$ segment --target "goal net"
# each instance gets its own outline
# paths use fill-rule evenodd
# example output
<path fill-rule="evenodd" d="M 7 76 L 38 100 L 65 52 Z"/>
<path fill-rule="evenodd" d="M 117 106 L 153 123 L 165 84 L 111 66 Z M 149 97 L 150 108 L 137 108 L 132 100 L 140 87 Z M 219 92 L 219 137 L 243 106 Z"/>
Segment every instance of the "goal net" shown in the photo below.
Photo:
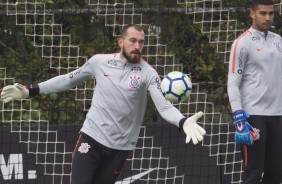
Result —
<path fill-rule="evenodd" d="M 0 10 L 1 14 L 0 23 L 0 81 L 1 87 L 14 83 L 41 82 L 57 75 L 65 74 L 76 69 L 81 66 L 94 54 L 112 52 L 119 49 L 112 45 L 125 25 L 134 23 L 143 26 L 146 32 L 146 37 L 143 56 L 158 72 L 162 78 L 171 71 L 183 71 L 191 75 L 193 87 L 189 100 L 175 105 L 185 116 L 190 116 L 199 111 L 203 111 L 204 115 L 198 123 L 208 131 L 200 146 L 186 145 L 184 133 L 175 133 L 177 128 L 169 125 L 160 118 L 152 103 L 148 101 L 148 107 L 136 149 L 129 156 L 123 171 L 116 183 L 121 184 L 138 183 L 173 183 L 177 184 L 198 183 L 240 183 L 242 176 L 242 162 L 240 153 L 234 142 L 234 128 L 231 122 L 229 105 L 226 95 L 226 74 L 230 47 L 234 40 L 249 26 L 243 15 L 249 11 L 234 0 L 234 4 L 219 0 L 178 0 L 174 2 L 118 0 L 92 0 L 80 2 L 44 0 L 32 0 L 12 1 L 8 0 L 0 2 Z M 71 165 L 71 157 L 79 129 L 90 106 L 95 84 L 95 80 L 84 83 L 63 94 L 53 94 L 22 100 L 15 100 L 8 104 L 1 103 L 0 142 L 0 182 L 21 183 L 19 182 L 58 184 L 70 183 Z M 188 53 L 173 53 L 174 46 L 171 40 L 185 46 L 191 47 L 195 50 L 180 50 Z M 181 29 L 187 31 L 187 27 L 195 29 L 197 34 L 186 35 L 183 39 L 177 40 L 176 35 L 182 34 Z M 173 21 L 174 15 L 186 20 L 192 25 L 184 25 Z M 282 1 L 276 1 L 275 7 L 280 21 Z M 281 22 L 275 22 L 276 30 L 281 31 Z M 178 24 L 179 28 L 169 26 Z M 218 80 L 211 82 L 210 78 Z"/>

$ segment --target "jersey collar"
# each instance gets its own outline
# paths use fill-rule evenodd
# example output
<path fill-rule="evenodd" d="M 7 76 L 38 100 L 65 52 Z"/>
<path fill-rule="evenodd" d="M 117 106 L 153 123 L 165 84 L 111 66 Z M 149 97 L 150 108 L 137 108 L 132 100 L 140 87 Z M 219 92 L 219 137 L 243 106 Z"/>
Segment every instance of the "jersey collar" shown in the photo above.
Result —
<path fill-rule="evenodd" d="M 248 30 L 251 32 L 251 33 L 259 36 L 263 38 L 266 38 L 267 36 L 269 31 L 265 32 L 263 31 L 259 31 L 255 29 L 252 27 Z"/>

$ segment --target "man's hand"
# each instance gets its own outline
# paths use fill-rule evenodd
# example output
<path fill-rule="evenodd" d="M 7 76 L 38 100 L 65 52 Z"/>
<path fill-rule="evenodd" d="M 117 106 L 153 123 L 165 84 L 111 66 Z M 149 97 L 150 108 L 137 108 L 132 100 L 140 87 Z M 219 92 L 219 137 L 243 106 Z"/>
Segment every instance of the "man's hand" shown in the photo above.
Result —
<path fill-rule="evenodd" d="M 198 142 L 203 140 L 203 135 L 207 134 L 206 133 L 206 132 L 202 127 L 197 124 L 197 120 L 202 117 L 203 113 L 202 111 L 199 112 L 190 117 L 185 121 L 183 125 L 183 129 L 187 137 L 186 138 L 186 143 L 189 143 L 192 138 L 192 141 L 195 146 Z"/>
<path fill-rule="evenodd" d="M 25 99 L 29 97 L 29 90 L 24 86 L 18 83 L 13 84 L 15 85 L 9 85 L 3 88 L 1 94 L 1 100 L 3 100 L 5 104 L 6 103 L 10 102 L 11 100 L 18 99 Z"/>
<path fill-rule="evenodd" d="M 234 122 L 236 130 L 235 136 L 235 140 L 237 144 L 246 145 L 253 145 L 254 142 L 252 141 L 259 139 L 259 131 L 251 126 L 247 121 L 247 118 L 249 118 L 249 116 L 246 112 L 242 110 L 238 110 L 233 113 Z"/>

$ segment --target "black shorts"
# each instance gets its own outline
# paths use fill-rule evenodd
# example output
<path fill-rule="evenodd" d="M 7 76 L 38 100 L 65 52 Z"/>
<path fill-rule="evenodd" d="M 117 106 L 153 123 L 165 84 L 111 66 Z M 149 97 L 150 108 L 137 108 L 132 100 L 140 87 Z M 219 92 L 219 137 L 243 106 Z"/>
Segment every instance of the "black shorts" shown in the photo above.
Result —
<path fill-rule="evenodd" d="M 258 129 L 260 135 L 259 139 L 254 141 L 254 145 L 250 146 L 242 146 L 242 154 L 244 162 L 244 167 L 243 184 L 258 184 L 262 180 L 261 184 L 280 184 L 282 176 L 282 144 L 281 146 L 282 138 L 282 116 L 263 116 L 251 115 L 248 121 L 253 127 Z M 263 177 L 261 176 L 263 172 Z"/>
<path fill-rule="evenodd" d="M 73 154 L 72 167 L 71 184 L 114 184 L 118 177 L 120 173 L 128 155 L 130 151 L 117 150 L 109 148 L 99 143 L 85 133 L 81 133 L 76 144 Z"/>

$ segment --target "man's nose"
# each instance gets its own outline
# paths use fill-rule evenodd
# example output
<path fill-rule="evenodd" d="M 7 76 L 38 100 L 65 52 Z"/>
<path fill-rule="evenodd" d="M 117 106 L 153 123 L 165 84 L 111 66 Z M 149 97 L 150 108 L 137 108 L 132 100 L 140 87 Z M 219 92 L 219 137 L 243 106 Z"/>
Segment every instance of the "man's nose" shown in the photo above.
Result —
<path fill-rule="evenodd" d="M 139 50 L 140 49 L 140 45 L 142 45 L 138 42 L 136 42 L 135 45 L 135 49 Z"/>
<path fill-rule="evenodd" d="M 265 19 L 267 20 L 271 20 L 272 16 L 273 15 L 267 14 L 266 15 Z"/>

